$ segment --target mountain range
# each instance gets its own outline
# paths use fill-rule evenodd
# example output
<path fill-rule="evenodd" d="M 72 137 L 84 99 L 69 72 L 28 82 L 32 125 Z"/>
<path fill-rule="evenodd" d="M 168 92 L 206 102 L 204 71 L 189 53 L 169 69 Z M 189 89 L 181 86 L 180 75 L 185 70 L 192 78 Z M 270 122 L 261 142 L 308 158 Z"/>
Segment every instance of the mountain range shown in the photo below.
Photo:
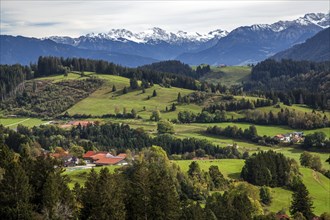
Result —
<path fill-rule="evenodd" d="M 241 65 L 258 62 L 300 43 L 313 36 L 325 28 L 329 27 L 330 23 L 329 13 L 311 13 L 292 21 L 281 21 L 271 24 L 261 24 L 249 26 L 239 27 L 230 32 L 220 29 L 212 31 L 206 34 L 194 33 L 190 33 L 183 31 L 179 31 L 175 33 L 169 32 L 160 28 L 153 28 L 143 32 L 135 33 L 125 29 L 113 29 L 106 33 L 91 33 L 75 38 L 64 36 L 53 36 L 41 39 L 18 36 L 17 37 L 5 35 L 0 36 L 1 49 L 0 62 L 8 64 L 18 63 L 25 64 L 36 61 L 38 57 L 48 55 L 68 57 L 79 57 L 95 59 L 102 59 L 128 66 L 137 66 L 146 64 L 161 60 L 177 59 L 188 64 L 197 65 L 203 63 L 214 65 L 222 64 L 231 65 Z"/>
<path fill-rule="evenodd" d="M 326 61 L 330 60 L 330 28 L 326 28 L 326 29 L 321 31 L 314 36 L 306 40 L 307 41 L 301 44 L 298 44 L 286 50 L 280 52 L 276 54 L 272 57 L 271 58 L 278 60 L 285 59 L 300 60 L 321 61 Z"/>

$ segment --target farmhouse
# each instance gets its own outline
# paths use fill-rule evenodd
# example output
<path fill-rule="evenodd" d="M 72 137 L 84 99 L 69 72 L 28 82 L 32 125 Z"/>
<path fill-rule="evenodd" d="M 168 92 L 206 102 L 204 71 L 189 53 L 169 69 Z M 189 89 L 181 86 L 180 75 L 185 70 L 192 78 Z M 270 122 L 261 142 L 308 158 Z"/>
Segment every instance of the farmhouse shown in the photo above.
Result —
<path fill-rule="evenodd" d="M 303 140 L 303 132 L 291 132 L 293 133 L 282 134 L 278 134 L 274 136 L 274 140 L 275 139 L 283 143 L 288 143 L 292 142 L 295 143 L 302 142 Z"/>
<path fill-rule="evenodd" d="M 116 165 L 127 165 L 127 163 L 126 159 L 127 155 L 122 153 L 115 156 L 111 154 L 108 152 L 103 152 L 87 151 L 83 156 L 84 159 L 86 163 L 91 163 L 96 165 L 97 166 Z"/>

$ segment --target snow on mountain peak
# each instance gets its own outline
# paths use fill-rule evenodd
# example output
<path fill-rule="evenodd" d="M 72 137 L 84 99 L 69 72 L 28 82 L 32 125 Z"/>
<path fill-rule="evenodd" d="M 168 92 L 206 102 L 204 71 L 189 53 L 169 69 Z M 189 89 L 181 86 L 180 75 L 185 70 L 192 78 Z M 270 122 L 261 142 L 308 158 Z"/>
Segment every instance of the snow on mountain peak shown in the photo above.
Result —
<path fill-rule="evenodd" d="M 220 39 L 220 38 L 225 36 L 229 33 L 220 29 L 209 32 L 208 34 L 192 33 L 180 30 L 175 33 L 167 31 L 161 28 L 157 27 L 153 27 L 145 31 L 136 33 L 130 31 L 125 29 L 112 29 L 107 33 L 101 33 L 97 34 L 93 33 L 89 33 L 83 37 L 90 38 L 95 38 L 105 39 L 124 42 L 131 41 L 138 43 L 156 43 L 162 41 L 169 43 L 173 43 L 194 42 L 205 42 L 214 38 Z"/>
<path fill-rule="evenodd" d="M 278 32 L 279 32 L 288 28 L 289 27 L 296 25 L 303 25 L 301 26 L 313 25 L 313 24 L 318 26 L 322 28 L 326 28 L 329 27 L 330 23 L 329 13 L 325 14 L 326 13 L 307 13 L 309 14 L 305 14 L 304 16 L 292 21 L 281 21 L 274 23 L 271 25 L 270 26 L 273 31 Z"/>

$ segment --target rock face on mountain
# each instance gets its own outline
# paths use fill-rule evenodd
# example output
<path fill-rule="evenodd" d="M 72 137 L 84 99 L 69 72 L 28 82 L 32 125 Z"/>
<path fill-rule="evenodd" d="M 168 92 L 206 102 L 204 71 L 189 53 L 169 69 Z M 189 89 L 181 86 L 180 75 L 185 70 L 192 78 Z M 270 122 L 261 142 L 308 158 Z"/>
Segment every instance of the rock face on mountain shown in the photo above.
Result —
<path fill-rule="evenodd" d="M 330 60 L 330 28 L 328 28 L 318 33 L 314 36 L 306 40 L 307 41 L 301 44 L 298 44 L 286 50 L 280 52 L 271 57 L 277 60 L 286 59 L 298 60 L 319 61 L 326 61 Z"/>
<path fill-rule="evenodd" d="M 184 53 L 176 58 L 188 64 L 193 64 L 206 63 L 214 65 L 220 64 L 235 65 L 241 65 L 251 63 L 255 63 L 273 55 L 278 52 L 286 49 L 296 44 L 303 42 L 325 28 L 329 27 L 330 20 L 328 14 L 317 13 L 319 14 L 307 14 L 303 17 L 297 19 L 293 21 L 280 21 L 270 25 L 255 25 L 237 28 L 231 32 L 225 37 L 220 39 L 216 45 L 205 50 L 195 53 Z"/>
<path fill-rule="evenodd" d="M 135 33 L 125 29 L 112 29 L 107 33 L 89 34 L 75 38 L 55 36 L 43 39 L 7 36 L 4 35 L 0 36 L 1 42 L 1 63 L 20 63 L 25 64 L 36 61 L 38 56 L 45 55 L 61 56 L 66 57 L 79 57 L 108 60 L 120 64 L 130 66 L 137 66 L 147 64 L 159 60 L 164 60 L 177 59 L 185 63 L 190 64 L 197 65 L 202 63 L 214 65 L 224 64 L 229 65 L 241 65 L 258 62 L 274 55 L 295 45 L 303 42 L 325 28 L 329 27 L 330 20 L 329 14 L 317 13 L 311 13 L 292 21 L 280 21 L 273 24 L 263 24 L 240 27 L 235 29 L 229 33 L 220 29 L 212 31 L 206 34 L 190 33 L 179 31 L 175 33 L 169 32 L 160 28 L 153 28 L 143 32 Z"/>

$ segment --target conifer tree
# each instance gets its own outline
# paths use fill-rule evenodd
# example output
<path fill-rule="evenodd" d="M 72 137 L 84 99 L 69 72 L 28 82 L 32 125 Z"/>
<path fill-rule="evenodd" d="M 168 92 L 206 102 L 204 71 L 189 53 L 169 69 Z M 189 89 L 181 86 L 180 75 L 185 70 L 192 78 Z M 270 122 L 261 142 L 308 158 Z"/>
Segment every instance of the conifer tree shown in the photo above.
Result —
<path fill-rule="evenodd" d="M 213 183 L 215 189 L 222 189 L 226 187 L 228 183 L 226 179 L 225 179 L 223 175 L 219 170 L 218 166 L 213 165 L 209 167 L 209 174 Z"/>
<path fill-rule="evenodd" d="M 156 90 L 154 90 L 152 96 L 155 97 L 157 96 L 157 94 Z"/>
<path fill-rule="evenodd" d="M 23 169 L 19 163 L 13 161 L 7 165 L 3 178 L 3 179 L 0 183 L 0 215 L 2 219 L 24 219 L 28 220 L 32 218 L 32 204 L 31 206 L 30 201 L 32 190 L 29 181 L 28 177 Z"/>
<path fill-rule="evenodd" d="M 181 93 L 180 92 L 178 93 L 177 102 L 179 103 L 183 102 L 182 101 Z"/>
<path fill-rule="evenodd" d="M 138 82 L 136 78 L 131 78 L 130 81 L 130 85 L 131 89 L 137 89 L 139 87 Z"/>
<path fill-rule="evenodd" d="M 97 183 L 98 175 L 94 169 L 92 169 L 89 174 L 87 180 L 86 180 L 84 189 L 83 189 L 81 198 L 82 200 L 82 208 L 80 214 L 81 219 L 88 219 L 91 214 L 93 213 L 93 210 L 94 204 L 98 203 L 99 197 L 97 190 Z"/>
<path fill-rule="evenodd" d="M 173 104 L 172 102 L 171 111 L 175 111 L 176 110 L 176 106 L 174 102 Z"/>
<path fill-rule="evenodd" d="M 290 209 L 291 216 L 298 212 L 301 212 L 305 218 L 310 219 L 314 216 L 313 211 L 313 203 L 308 191 L 305 185 L 301 182 L 295 186 L 295 189 L 293 194 Z"/>

